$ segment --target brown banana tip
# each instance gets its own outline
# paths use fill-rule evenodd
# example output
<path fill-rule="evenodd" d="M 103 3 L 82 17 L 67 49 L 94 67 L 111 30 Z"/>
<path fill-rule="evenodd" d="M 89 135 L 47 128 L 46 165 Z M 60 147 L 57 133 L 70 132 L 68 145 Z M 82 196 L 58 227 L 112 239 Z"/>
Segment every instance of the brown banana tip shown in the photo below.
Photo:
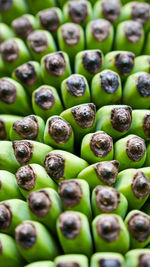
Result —
<path fill-rule="evenodd" d="M 87 3 L 83 1 L 81 3 L 81 1 L 78 3 L 70 2 L 68 3 L 69 15 L 72 20 L 73 21 L 78 24 L 82 24 L 85 20 L 86 19 L 88 14 Z"/>
<path fill-rule="evenodd" d="M 28 115 L 30 116 L 27 116 L 21 119 L 16 121 L 13 125 L 13 128 L 22 138 L 23 139 L 35 140 L 36 139 L 38 135 L 39 127 L 38 122 L 36 116 L 32 115 Z"/>
<path fill-rule="evenodd" d="M 71 110 L 72 114 L 76 122 L 80 127 L 84 129 L 92 127 L 95 121 L 96 112 L 96 108 L 94 104 L 92 103 L 88 104 L 85 104 L 74 107 Z"/>
<path fill-rule="evenodd" d="M 16 100 L 17 95 L 17 91 L 15 85 L 6 78 L 1 78 L 0 81 L 0 100 L 5 103 L 8 104 L 13 104 Z"/>
<path fill-rule="evenodd" d="M 53 33 L 55 33 L 57 30 L 60 24 L 59 18 L 55 9 L 54 8 L 50 8 L 52 9 L 43 10 L 39 12 L 39 16 L 41 25 L 47 30 Z"/>
<path fill-rule="evenodd" d="M 100 74 L 100 80 L 102 89 L 108 94 L 112 94 L 116 92 L 119 87 L 120 83 L 119 78 L 117 74 L 110 71 L 106 71 Z"/>
<path fill-rule="evenodd" d="M 143 172 L 139 171 L 137 172 L 136 172 L 133 178 L 131 186 L 134 194 L 138 199 L 144 199 L 148 194 L 149 196 L 150 190 L 150 181 L 149 179 Z"/>
<path fill-rule="evenodd" d="M 15 235 L 17 243 L 24 249 L 28 249 L 32 248 L 35 244 L 36 243 L 37 235 L 35 227 L 32 223 L 26 222 L 21 223 L 18 227 L 17 225 L 17 228 L 15 230 Z"/>
<path fill-rule="evenodd" d="M 129 52 L 123 52 L 121 53 L 117 53 L 115 57 L 115 65 L 119 73 L 124 76 L 128 75 L 132 70 L 134 66 L 134 59 L 135 57 L 133 53 Z"/>
<path fill-rule="evenodd" d="M 38 106 L 44 110 L 46 110 L 50 109 L 54 106 L 55 102 L 55 97 L 53 91 L 48 87 L 44 86 L 43 85 L 40 89 L 36 90 L 34 97 L 35 102 Z"/>
<path fill-rule="evenodd" d="M 16 174 L 16 176 L 17 182 L 19 187 L 25 190 L 29 191 L 33 189 L 35 185 L 36 181 L 36 175 L 33 169 L 30 165 L 26 165 L 28 166 L 24 166 L 20 168 L 19 169 Z"/>
<path fill-rule="evenodd" d="M 59 52 L 53 53 L 46 56 L 45 57 L 44 59 L 45 67 L 48 73 L 49 73 L 54 76 L 58 77 L 61 76 L 65 73 L 66 67 L 66 61 L 64 55 L 60 50 Z"/>
<path fill-rule="evenodd" d="M 4 0 L 6 1 L 1 1 L 0 4 L 0 9 L 1 11 L 5 11 L 11 8 L 13 4 L 13 0 Z"/>
<path fill-rule="evenodd" d="M 97 19 L 92 21 L 91 22 L 91 28 L 93 36 L 94 37 L 96 41 L 101 42 L 105 41 L 109 36 L 111 28 L 111 26 L 110 22 L 104 19 Z"/>
<path fill-rule="evenodd" d="M 71 76 L 67 79 L 66 86 L 66 87 L 69 93 L 75 97 L 80 97 L 84 95 L 87 87 L 86 83 L 84 78 L 79 75 L 75 74 Z"/>
<path fill-rule="evenodd" d="M 99 179 L 105 184 L 110 186 L 114 184 L 115 184 L 117 178 L 118 172 L 119 162 L 117 161 L 107 161 L 102 163 L 100 162 L 101 163 L 96 163 L 94 166 L 94 168 Z"/>
<path fill-rule="evenodd" d="M 101 51 L 97 50 L 92 51 L 91 49 L 91 51 L 83 52 L 82 59 L 82 63 L 84 67 L 89 73 L 94 74 L 98 73 L 100 70 L 102 66 L 102 55 Z"/>
<path fill-rule="evenodd" d="M 1 53 L 3 60 L 10 63 L 18 59 L 19 55 L 19 49 L 17 44 L 13 39 L 9 39 L 7 40 L 1 44 Z"/>
<path fill-rule="evenodd" d="M 96 227 L 98 235 L 103 239 L 108 242 L 112 242 L 118 239 L 118 237 L 120 233 L 120 225 L 116 216 L 114 215 L 101 215 L 101 216 L 98 220 L 96 224 Z"/>
<path fill-rule="evenodd" d="M 124 29 L 125 35 L 127 39 L 130 43 L 138 43 L 141 38 L 143 33 L 142 24 L 136 21 L 127 21 L 126 20 Z"/>
<path fill-rule="evenodd" d="M 99 261 L 99 266 L 106 267 L 111 267 L 109 266 L 116 267 L 121 267 L 121 264 L 119 260 L 114 258 L 113 258 L 109 257 L 111 258 L 107 258 L 101 259 Z"/>
<path fill-rule="evenodd" d="M 16 34 L 20 37 L 24 39 L 26 39 L 28 36 L 33 30 L 32 24 L 30 22 L 27 16 L 23 15 L 25 16 L 23 16 L 19 18 L 14 20 L 12 24 L 13 27 Z"/>
<path fill-rule="evenodd" d="M 37 79 L 36 72 L 34 66 L 32 62 L 27 62 L 29 63 L 26 63 L 18 67 L 15 71 L 15 76 L 24 84 L 29 86 L 33 85 L 36 81 Z"/>
<path fill-rule="evenodd" d="M 147 137 L 150 138 L 150 113 L 147 113 L 144 118 L 143 125 L 144 132 Z"/>
<path fill-rule="evenodd" d="M 137 86 L 136 84 L 138 92 L 139 93 L 141 97 L 146 98 L 150 96 L 150 89 L 149 91 L 150 85 L 150 74 L 146 73 L 143 74 L 138 76 L 137 81 Z"/>
<path fill-rule="evenodd" d="M 66 239 L 75 239 L 78 235 L 80 232 L 82 226 L 81 219 L 79 216 L 79 215 L 69 211 L 70 212 L 65 212 L 60 215 L 59 220 L 59 227 L 62 233 Z"/>
<path fill-rule="evenodd" d="M 118 131 L 122 133 L 123 132 L 128 131 L 131 125 L 132 121 L 132 109 L 129 107 L 122 107 L 116 108 L 118 107 L 111 109 L 111 123 L 113 128 Z"/>
<path fill-rule="evenodd" d="M 141 160 L 145 154 L 146 150 L 146 146 L 144 140 L 142 138 L 138 137 L 134 137 L 130 138 L 127 142 L 126 147 L 126 152 L 129 158 L 133 161 L 137 162 Z"/>
<path fill-rule="evenodd" d="M 33 192 L 28 195 L 28 201 L 30 210 L 38 217 L 45 217 L 48 213 L 51 207 L 51 200 L 47 192 L 45 191 L 47 190 L 41 190 L 39 191 Z"/>
<path fill-rule="evenodd" d="M 0 119 L 0 138 L 1 140 L 5 140 L 7 138 L 7 134 L 5 124 L 6 123 L 2 120 L 4 119 Z"/>
<path fill-rule="evenodd" d="M 73 180 L 68 180 L 70 181 L 64 181 L 59 184 L 59 194 L 61 199 L 63 203 L 66 207 L 73 207 L 77 206 L 80 202 L 82 197 L 82 189 L 79 183 Z"/>
<path fill-rule="evenodd" d="M 102 12 L 105 18 L 113 23 L 114 22 L 116 22 L 120 15 L 121 9 L 120 1 L 112 0 L 114 1 L 110 0 L 102 0 Z"/>
<path fill-rule="evenodd" d="M 6 230 L 10 227 L 12 220 L 12 213 L 10 208 L 8 204 L 7 203 L 6 201 L 5 203 L 1 203 L 0 206 L 0 230 Z"/>
<path fill-rule="evenodd" d="M 48 46 L 48 42 L 46 34 L 41 31 L 36 30 L 36 31 L 33 32 L 29 34 L 28 39 L 29 42 L 31 47 L 34 52 L 39 54 L 45 52 Z"/>
<path fill-rule="evenodd" d="M 72 133 L 72 129 L 69 123 L 62 118 L 58 116 L 56 116 L 49 119 L 48 131 L 50 136 L 56 143 L 60 144 L 64 144 L 68 142 L 71 137 Z"/>
<path fill-rule="evenodd" d="M 132 13 L 131 15 L 133 20 L 135 20 L 141 23 L 142 24 L 146 24 L 150 18 L 149 4 L 147 3 L 134 3 L 133 1 L 132 8 Z"/>
<path fill-rule="evenodd" d="M 148 253 L 142 253 L 144 254 L 140 254 L 139 258 L 139 262 L 138 266 L 142 267 L 149 266 L 150 264 L 150 254 Z"/>
<path fill-rule="evenodd" d="M 104 158 L 106 156 L 109 154 L 113 147 L 113 141 L 111 137 L 104 132 L 101 131 L 101 132 L 96 133 L 92 135 L 90 142 L 90 147 L 95 156 Z"/>
<path fill-rule="evenodd" d="M 64 174 L 65 164 L 65 159 L 62 155 L 58 154 L 49 153 L 45 158 L 44 165 L 48 174 L 49 174 L 52 179 L 57 180 L 61 179 L 62 178 Z"/>
<path fill-rule="evenodd" d="M 128 223 L 128 228 L 131 235 L 134 238 L 139 242 L 141 243 L 146 241 L 150 235 L 150 218 L 147 216 L 138 212 L 140 213 L 135 213 L 129 218 Z"/>
<path fill-rule="evenodd" d="M 108 212 L 108 213 L 112 212 L 117 209 L 118 206 L 120 202 L 120 193 L 115 189 L 110 187 L 102 186 L 97 186 L 95 189 L 95 194 L 97 207 L 104 212 Z"/>
<path fill-rule="evenodd" d="M 33 153 L 33 147 L 32 143 L 31 143 L 27 141 L 15 141 L 11 144 L 13 144 L 14 153 L 17 160 L 20 164 L 26 164 L 31 160 Z"/>
<path fill-rule="evenodd" d="M 65 43 L 69 46 L 73 46 L 77 45 L 80 39 L 80 29 L 78 25 L 73 23 L 67 23 L 61 26 L 63 27 L 61 28 L 62 32 L 62 36 Z"/>

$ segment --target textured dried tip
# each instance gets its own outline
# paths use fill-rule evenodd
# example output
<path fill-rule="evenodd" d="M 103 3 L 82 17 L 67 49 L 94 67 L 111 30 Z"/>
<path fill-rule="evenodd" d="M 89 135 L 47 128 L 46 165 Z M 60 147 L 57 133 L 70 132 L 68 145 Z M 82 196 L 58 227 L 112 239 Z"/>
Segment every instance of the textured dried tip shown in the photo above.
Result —
<path fill-rule="evenodd" d="M 46 190 L 38 190 L 40 191 L 33 192 L 28 195 L 28 202 L 30 210 L 38 217 L 44 217 L 49 213 L 51 206 L 51 200 Z"/>
<path fill-rule="evenodd" d="M 104 132 L 103 131 L 99 131 L 101 132 L 95 133 L 93 134 L 90 141 L 90 147 L 95 156 L 104 158 L 105 157 L 109 154 L 113 147 L 113 141 L 111 137 Z"/>
<path fill-rule="evenodd" d="M 88 104 L 85 104 L 81 105 L 71 108 L 71 111 L 74 118 L 76 122 L 80 127 L 84 129 L 92 127 L 95 121 L 96 112 L 96 108 L 94 104 L 92 103 Z"/>
<path fill-rule="evenodd" d="M 17 43 L 12 39 L 8 39 L 10 40 L 7 40 L 1 44 L 1 53 L 3 60 L 8 62 L 10 63 L 18 59 L 19 53 L 19 49 Z"/>
<path fill-rule="evenodd" d="M 117 53 L 115 57 L 115 62 L 114 62 L 118 72 L 120 72 L 118 73 L 124 76 L 127 76 L 132 70 L 134 66 L 134 59 L 135 57 L 133 53 L 129 52 L 120 52 L 122 53 Z"/>
<path fill-rule="evenodd" d="M 150 17 L 150 11 L 149 4 L 147 3 L 143 3 L 133 2 L 132 5 L 132 13 L 131 15 L 132 19 L 137 21 L 141 23 L 141 24 L 145 24 L 149 21 Z"/>
<path fill-rule="evenodd" d="M 35 185 L 36 181 L 36 175 L 33 169 L 30 165 L 26 165 L 28 166 L 24 166 L 20 168 L 19 169 L 16 174 L 16 176 L 17 182 L 19 187 L 25 190 L 29 191 L 33 189 Z"/>
<path fill-rule="evenodd" d="M 94 74 L 98 73 L 100 70 L 102 66 L 102 55 L 101 51 L 97 50 L 93 50 L 89 51 L 83 52 L 82 59 L 82 63 L 84 67 L 89 73 Z"/>
<path fill-rule="evenodd" d="M 7 203 L 6 201 L 5 203 L 1 203 L 0 206 L 0 230 L 6 230 L 10 227 L 12 220 L 12 213 L 10 208 L 8 204 Z"/>
<path fill-rule="evenodd" d="M 110 22 L 104 19 L 97 19 L 92 21 L 91 22 L 91 28 L 93 36 L 96 40 L 96 41 L 101 42 L 105 41 L 109 36 L 110 32 L 111 26 Z"/>
<path fill-rule="evenodd" d="M 120 233 L 120 225 L 116 216 L 114 215 L 101 215 L 96 224 L 96 227 L 98 235 L 103 239 L 108 242 L 112 242 L 118 239 L 118 237 Z"/>
<path fill-rule="evenodd" d="M 131 235 L 134 238 L 139 242 L 145 242 L 148 238 L 150 235 L 150 220 L 149 216 L 143 215 L 145 214 L 138 213 L 134 213 L 130 218 L 128 221 L 128 228 Z"/>
<path fill-rule="evenodd" d="M 73 22 L 79 24 L 83 23 L 86 19 L 88 14 L 87 3 L 83 1 L 77 2 L 79 3 L 75 2 L 71 2 L 71 0 L 68 4 L 69 14 L 70 17 Z"/>
<path fill-rule="evenodd" d="M 107 213 L 107 212 L 110 213 L 117 209 L 118 206 L 120 202 L 120 193 L 115 189 L 110 187 L 102 186 L 97 186 L 95 189 L 95 194 L 97 207 L 104 212 Z"/>
<path fill-rule="evenodd" d="M 102 12 L 105 18 L 113 23 L 114 22 L 116 22 L 120 15 L 121 9 L 120 1 L 118 0 L 102 0 Z"/>
<path fill-rule="evenodd" d="M 102 267 L 121 267 L 121 264 L 119 260 L 118 259 L 110 258 L 103 258 L 105 259 L 100 259 L 99 262 L 99 266 Z"/>
<path fill-rule="evenodd" d="M 139 262 L 138 266 L 141 267 L 146 267 L 150 266 L 150 254 L 148 253 L 144 253 L 140 255 L 139 258 Z"/>
<path fill-rule="evenodd" d="M 18 67 L 15 71 L 15 76 L 24 84 L 28 86 L 30 86 L 34 84 L 36 82 L 37 78 L 34 66 L 32 62 L 27 62 L 29 63 L 26 63 Z"/>
<path fill-rule="evenodd" d="M 132 121 L 132 111 L 131 107 L 127 106 L 129 107 L 120 107 L 112 108 L 111 113 L 111 123 L 113 128 L 118 131 L 122 133 L 128 131 L 131 125 Z"/>
<path fill-rule="evenodd" d="M 125 24 L 124 29 L 125 35 L 127 39 L 130 43 L 138 43 L 141 38 L 143 33 L 142 24 L 136 21 L 126 21 Z"/>
<path fill-rule="evenodd" d="M 62 33 L 62 36 L 65 43 L 69 46 L 73 46 L 77 45 L 80 39 L 80 29 L 78 25 L 73 23 L 67 23 L 63 25 L 62 25 L 61 29 Z"/>
<path fill-rule="evenodd" d="M 44 10 L 39 12 L 39 16 L 41 25 L 47 30 L 53 33 L 55 33 L 57 30 L 60 24 L 59 18 L 55 9 L 53 8 L 49 8 L 51 9 Z"/>
<path fill-rule="evenodd" d="M 150 137 L 150 113 L 147 113 L 144 118 L 143 125 L 143 129 L 145 134 L 149 139 Z"/>
<path fill-rule="evenodd" d="M 23 15 L 25 16 L 23 16 L 19 18 L 14 20 L 12 24 L 13 28 L 15 32 L 20 38 L 25 39 L 28 37 L 28 36 L 33 30 L 32 24 L 30 22 L 27 16 Z"/>
<path fill-rule="evenodd" d="M 72 129 L 69 123 L 62 118 L 58 116 L 56 116 L 49 119 L 48 131 L 50 136 L 55 142 L 59 144 L 63 144 L 67 143 L 70 138 L 72 134 Z"/>
<path fill-rule="evenodd" d="M 0 140 L 5 140 L 7 136 L 6 127 L 5 128 L 5 123 L 1 118 L 0 120 Z"/>
<path fill-rule="evenodd" d="M 5 11 L 11 8 L 13 4 L 13 0 L 1 0 L 0 3 L 0 11 Z"/>
<path fill-rule="evenodd" d="M 48 73 L 49 73 L 54 76 L 58 77 L 63 75 L 66 69 L 66 61 L 63 53 L 61 51 L 59 52 L 52 53 L 46 56 L 45 57 L 44 59 L 45 67 Z"/>
<path fill-rule="evenodd" d="M 51 178 L 55 180 L 59 180 L 59 179 L 63 178 L 65 166 L 65 158 L 63 156 L 59 154 L 49 153 L 45 158 L 44 165 L 47 172 L 50 176 Z"/>
<path fill-rule="evenodd" d="M 78 214 L 74 213 L 76 212 L 68 211 L 70 212 L 65 212 L 60 215 L 59 220 L 59 227 L 62 233 L 66 239 L 75 239 L 79 234 L 82 226 L 81 219 Z"/>
<path fill-rule="evenodd" d="M 72 75 L 68 78 L 66 83 L 66 87 L 69 93 L 75 97 L 79 97 L 83 96 L 86 90 L 86 86 L 87 88 L 86 84 L 85 79 L 79 75 L 75 74 L 73 75 Z"/>
<path fill-rule="evenodd" d="M 142 138 L 138 137 L 134 137 L 130 138 L 127 142 L 126 147 L 126 152 L 129 158 L 133 161 L 137 162 L 141 160 L 145 154 L 146 150 L 146 146 L 144 140 Z"/>
<path fill-rule="evenodd" d="M 37 118 L 33 115 L 28 115 L 30 116 L 27 116 L 21 119 L 16 121 L 13 125 L 13 128 L 22 138 L 23 139 L 35 140 L 37 138 L 39 129 Z"/>
<path fill-rule="evenodd" d="M 61 264 L 61 262 L 57 264 L 57 267 L 80 267 L 80 265 L 78 263 L 70 261 L 66 261 L 68 262 L 62 262 Z"/>
<path fill-rule="evenodd" d="M 100 180 L 101 181 L 105 184 L 110 186 L 114 184 L 115 184 L 118 174 L 118 172 L 119 162 L 115 160 L 113 161 L 109 161 L 97 163 L 94 166 L 94 168 L 98 177 Z"/>
<path fill-rule="evenodd" d="M 100 75 L 100 81 L 102 89 L 108 94 L 112 94 L 116 92 L 120 84 L 119 78 L 117 74 L 110 71 L 106 71 L 101 74 Z"/>
<path fill-rule="evenodd" d="M 82 189 L 79 183 L 80 182 L 78 182 L 74 180 L 70 180 L 68 181 L 64 181 L 59 184 L 59 194 L 62 201 L 64 205 L 64 206 L 69 207 L 73 207 L 77 206 L 80 202 L 82 197 Z"/>
<path fill-rule="evenodd" d="M 16 100 L 17 95 L 17 91 L 15 85 L 6 78 L 2 78 L 1 80 L 0 78 L 0 100 L 6 104 L 13 104 Z"/>
<path fill-rule="evenodd" d="M 44 110 L 46 110 L 50 109 L 54 106 L 55 102 L 55 97 L 53 91 L 48 87 L 44 86 L 43 85 L 40 89 L 36 90 L 34 97 L 35 102 L 38 106 Z"/>
<path fill-rule="evenodd" d="M 137 80 L 137 89 L 141 97 L 146 98 L 150 96 L 150 74 L 145 73 L 141 75 L 140 74 Z"/>
<path fill-rule="evenodd" d="M 33 153 L 33 147 L 32 143 L 31 143 L 27 141 L 15 141 L 11 144 L 13 144 L 14 153 L 17 160 L 20 164 L 26 164 L 31 160 Z"/>
<path fill-rule="evenodd" d="M 43 31 L 37 30 L 29 34 L 28 39 L 29 42 L 31 47 L 34 52 L 39 54 L 46 51 L 48 44 L 47 38 L 45 34 L 46 33 L 41 32 Z"/>
<path fill-rule="evenodd" d="M 15 234 L 16 242 L 24 249 L 28 249 L 32 248 L 35 244 L 36 243 L 37 235 L 35 227 L 32 223 L 26 222 L 24 222 L 20 224 L 15 230 Z"/>
<path fill-rule="evenodd" d="M 150 191 L 150 181 L 148 177 L 142 172 L 141 171 L 137 171 L 134 176 L 132 182 L 131 186 L 134 194 L 138 199 L 143 199 L 147 196 L 149 195 Z"/>

